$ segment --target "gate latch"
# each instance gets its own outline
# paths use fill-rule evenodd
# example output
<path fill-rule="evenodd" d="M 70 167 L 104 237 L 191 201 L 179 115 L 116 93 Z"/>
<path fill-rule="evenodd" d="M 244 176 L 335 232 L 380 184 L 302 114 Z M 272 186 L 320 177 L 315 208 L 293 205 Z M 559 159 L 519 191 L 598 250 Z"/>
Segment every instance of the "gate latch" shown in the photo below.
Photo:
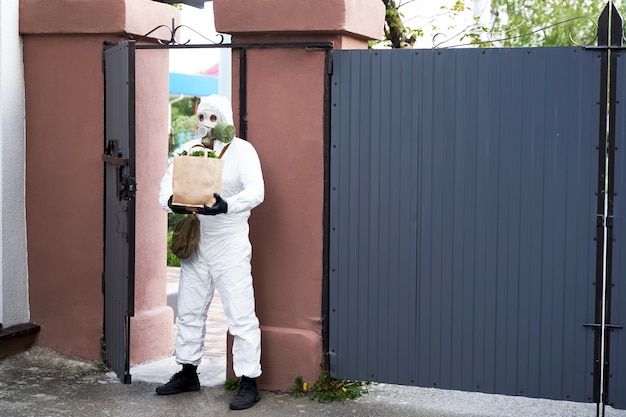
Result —
<path fill-rule="evenodd" d="M 136 178 L 132 177 L 127 174 L 121 174 L 118 178 L 118 198 L 123 199 L 130 200 L 135 198 L 136 194 Z"/>
<path fill-rule="evenodd" d="M 117 195 L 120 200 L 124 199 L 127 200 L 134 199 L 136 195 L 136 178 L 131 176 L 128 172 L 128 159 L 123 157 L 123 152 L 118 149 L 118 140 L 110 140 L 107 145 L 104 153 L 101 158 L 104 162 L 115 166 L 116 170 L 117 186 Z"/>

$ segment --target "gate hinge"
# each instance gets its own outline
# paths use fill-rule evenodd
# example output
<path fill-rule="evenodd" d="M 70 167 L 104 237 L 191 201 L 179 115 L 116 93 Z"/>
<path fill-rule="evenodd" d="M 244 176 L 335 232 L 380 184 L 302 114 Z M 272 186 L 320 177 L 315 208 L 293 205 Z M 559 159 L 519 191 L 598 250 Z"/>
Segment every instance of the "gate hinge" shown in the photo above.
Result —
<path fill-rule="evenodd" d="M 331 376 L 336 377 L 337 373 L 337 356 L 336 352 L 332 351 L 331 352 L 327 352 L 328 357 L 328 361 L 330 369 L 330 372 Z"/>
<path fill-rule="evenodd" d="M 606 217 L 606 227 L 613 227 L 613 217 L 614 216 L 610 215 Z"/>
<path fill-rule="evenodd" d="M 326 71 L 328 75 L 332 75 L 333 73 L 333 55 L 331 51 L 330 53 L 328 53 L 327 65 L 326 66 Z"/>
<path fill-rule="evenodd" d="M 604 214 L 597 214 L 596 218 L 597 220 L 595 225 L 599 227 L 604 225 Z"/>

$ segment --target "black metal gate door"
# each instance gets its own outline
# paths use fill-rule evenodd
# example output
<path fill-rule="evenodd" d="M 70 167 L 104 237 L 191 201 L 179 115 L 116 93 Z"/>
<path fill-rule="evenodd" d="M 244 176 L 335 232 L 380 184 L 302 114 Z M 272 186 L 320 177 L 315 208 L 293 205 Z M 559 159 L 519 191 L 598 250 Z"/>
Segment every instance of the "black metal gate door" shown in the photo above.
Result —
<path fill-rule="evenodd" d="M 135 240 L 135 103 L 135 57 L 134 42 L 128 41 L 114 46 L 106 46 L 103 54 L 105 81 L 105 140 L 103 157 L 105 173 L 105 217 L 104 232 L 105 244 L 103 282 L 104 301 L 105 307 L 104 320 L 103 359 L 116 373 L 119 379 L 126 384 L 132 382 L 129 368 L 130 318 L 134 313 L 134 262 Z"/>
<path fill-rule="evenodd" d="M 331 90 L 329 295 L 329 352 L 332 377 L 577 401 L 593 401 L 594 328 L 584 325 L 594 322 L 596 263 L 596 217 L 601 54 L 578 47 L 558 48 L 508 49 L 334 51 Z"/>

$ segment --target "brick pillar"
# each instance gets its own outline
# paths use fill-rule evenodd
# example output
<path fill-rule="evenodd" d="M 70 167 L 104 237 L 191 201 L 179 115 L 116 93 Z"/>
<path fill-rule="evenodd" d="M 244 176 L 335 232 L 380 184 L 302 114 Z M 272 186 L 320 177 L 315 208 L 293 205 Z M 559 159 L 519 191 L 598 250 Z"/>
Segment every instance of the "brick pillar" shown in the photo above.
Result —
<path fill-rule="evenodd" d="M 24 58 L 26 110 L 26 205 L 31 321 L 42 326 L 37 343 L 64 353 L 92 360 L 100 358 L 103 323 L 102 273 L 103 269 L 103 204 L 104 92 L 102 53 L 104 41 L 116 43 L 135 35 L 144 35 L 160 24 L 170 25 L 172 18 L 180 21 L 179 11 L 170 5 L 144 0 L 21 0 L 19 12 Z M 169 355 L 173 346 L 172 311 L 166 304 L 166 215 L 157 203 L 158 184 L 167 164 L 168 106 L 168 54 L 166 50 L 138 51 L 136 56 L 137 211 L 136 287 L 135 316 L 131 322 L 131 362 L 136 363 Z M 169 41 L 169 31 L 152 34 Z"/>
<path fill-rule="evenodd" d="M 257 309 L 262 329 L 262 360 L 263 374 L 258 383 L 265 389 L 288 389 L 299 374 L 311 384 L 320 375 L 324 361 L 322 322 L 324 211 L 324 112 L 325 51 L 300 48 L 273 47 L 247 49 L 247 139 L 256 147 L 262 163 L 266 185 L 266 198 L 264 203 L 253 211 L 251 219 L 251 235 L 253 247 L 253 264 Z M 312 2 L 296 2 L 292 0 L 213 0 L 216 30 L 232 35 L 232 43 L 317 42 L 332 42 L 335 49 L 367 49 L 367 39 L 382 39 L 385 8 L 381 0 L 319 0 Z M 238 122 L 239 66 L 239 50 L 233 49 L 233 109 Z M 232 375 L 230 355 L 228 373 Z"/>

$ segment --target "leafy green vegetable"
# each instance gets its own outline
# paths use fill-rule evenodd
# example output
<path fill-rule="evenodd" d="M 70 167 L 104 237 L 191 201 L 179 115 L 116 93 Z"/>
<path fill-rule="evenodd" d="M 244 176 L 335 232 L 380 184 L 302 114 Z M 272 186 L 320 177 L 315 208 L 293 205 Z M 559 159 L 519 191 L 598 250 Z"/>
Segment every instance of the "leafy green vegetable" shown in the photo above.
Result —
<path fill-rule="evenodd" d="M 199 156 L 204 157 L 205 155 L 205 151 L 201 150 L 195 150 L 197 151 L 193 151 L 190 155 L 187 151 L 183 151 L 177 155 L 181 156 L 188 156 L 186 155 L 193 156 Z M 208 157 L 213 158 L 218 158 L 218 157 L 215 151 L 207 149 L 208 153 Z"/>

